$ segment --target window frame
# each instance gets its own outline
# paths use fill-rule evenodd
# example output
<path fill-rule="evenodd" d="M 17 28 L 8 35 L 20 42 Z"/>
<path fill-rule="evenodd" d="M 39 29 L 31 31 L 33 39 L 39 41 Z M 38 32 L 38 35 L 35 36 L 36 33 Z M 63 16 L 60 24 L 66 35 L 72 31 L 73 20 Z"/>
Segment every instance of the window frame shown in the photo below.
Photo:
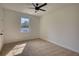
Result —
<path fill-rule="evenodd" d="M 21 16 L 20 19 L 20 32 L 22 33 L 26 33 L 30 32 L 30 23 L 30 18 L 26 16 Z M 29 30 L 27 31 L 22 31 L 22 22 L 21 24 L 22 18 L 26 18 L 29 19 L 29 24 L 28 25 L 29 27 L 28 28 Z"/>

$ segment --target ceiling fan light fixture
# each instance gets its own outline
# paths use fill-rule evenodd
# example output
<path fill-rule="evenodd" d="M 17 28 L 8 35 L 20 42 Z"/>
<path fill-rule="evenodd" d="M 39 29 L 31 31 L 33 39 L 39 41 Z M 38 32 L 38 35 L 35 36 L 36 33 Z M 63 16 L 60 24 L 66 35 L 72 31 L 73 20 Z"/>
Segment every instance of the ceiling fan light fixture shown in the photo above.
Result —
<path fill-rule="evenodd" d="M 41 5 L 38 3 L 32 3 L 33 7 L 34 5 L 35 12 L 36 14 L 39 10 L 42 11 L 47 11 L 43 9 L 40 9 L 48 4 L 46 3 L 45 3 Z"/>

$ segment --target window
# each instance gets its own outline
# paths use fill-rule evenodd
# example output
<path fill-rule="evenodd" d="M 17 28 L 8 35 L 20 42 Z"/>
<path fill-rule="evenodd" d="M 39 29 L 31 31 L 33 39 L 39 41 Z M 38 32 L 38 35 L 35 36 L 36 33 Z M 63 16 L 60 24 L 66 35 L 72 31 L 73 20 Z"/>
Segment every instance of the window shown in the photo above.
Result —
<path fill-rule="evenodd" d="M 29 32 L 29 18 L 27 17 L 23 17 L 22 15 L 21 20 L 21 32 Z"/>

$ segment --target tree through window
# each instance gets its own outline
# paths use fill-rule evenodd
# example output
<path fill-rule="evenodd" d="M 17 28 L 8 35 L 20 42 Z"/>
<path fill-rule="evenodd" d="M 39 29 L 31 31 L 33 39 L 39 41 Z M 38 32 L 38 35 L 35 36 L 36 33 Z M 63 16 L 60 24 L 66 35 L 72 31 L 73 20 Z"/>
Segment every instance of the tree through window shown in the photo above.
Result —
<path fill-rule="evenodd" d="M 21 32 L 29 32 L 29 18 L 27 17 L 23 17 L 22 15 L 21 20 Z"/>

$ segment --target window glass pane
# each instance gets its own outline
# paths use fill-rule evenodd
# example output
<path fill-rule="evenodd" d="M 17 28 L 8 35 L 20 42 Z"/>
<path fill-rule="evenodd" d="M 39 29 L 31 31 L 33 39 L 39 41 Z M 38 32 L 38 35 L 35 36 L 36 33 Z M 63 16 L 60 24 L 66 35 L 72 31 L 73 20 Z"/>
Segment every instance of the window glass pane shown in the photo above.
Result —
<path fill-rule="evenodd" d="M 29 18 L 25 17 L 21 17 L 21 32 L 29 32 Z"/>

